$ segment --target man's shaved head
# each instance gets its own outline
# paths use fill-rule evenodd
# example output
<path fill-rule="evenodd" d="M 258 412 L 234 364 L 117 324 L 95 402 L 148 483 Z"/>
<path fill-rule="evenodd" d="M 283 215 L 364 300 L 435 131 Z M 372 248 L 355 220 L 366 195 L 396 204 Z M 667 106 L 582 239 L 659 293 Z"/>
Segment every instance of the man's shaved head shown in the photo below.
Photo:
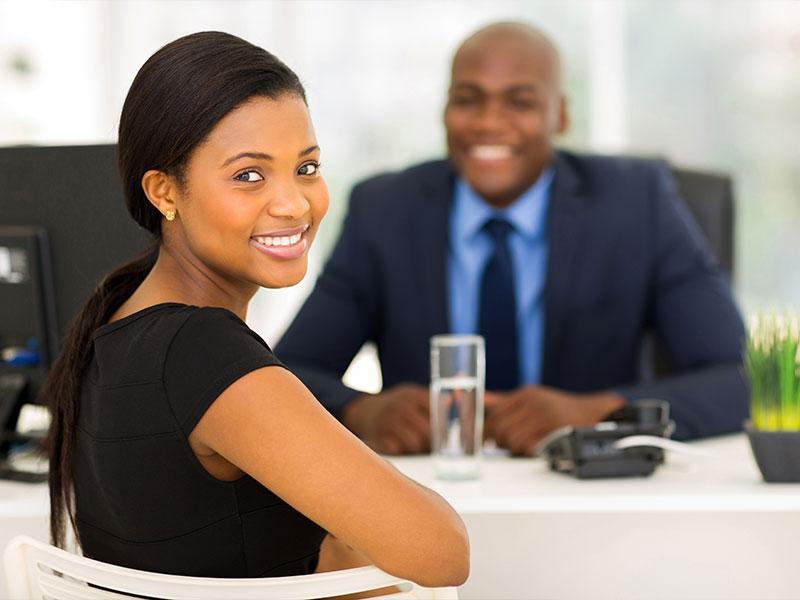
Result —
<path fill-rule="evenodd" d="M 505 47 L 526 53 L 533 57 L 549 70 L 555 79 L 557 91 L 561 92 L 561 64 L 559 52 L 552 40 L 540 30 L 528 24 L 519 22 L 496 22 L 481 28 L 464 40 L 458 48 L 453 58 L 451 72 L 451 76 L 458 66 L 459 62 L 478 60 L 496 48 Z"/>
<path fill-rule="evenodd" d="M 471 35 L 460 45 L 453 58 L 450 87 L 444 116 L 450 160 L 457 172 L 484 200 L 499 208 L 509 205 L 522 195 L 553 162 L 555 154 L 553 138 L 567 128 L 566 102 L 562 93 L 559 53 L 551 40 L 540 31 L 526 24 L 511 22 L 498 22 L 484 27 Z"/>

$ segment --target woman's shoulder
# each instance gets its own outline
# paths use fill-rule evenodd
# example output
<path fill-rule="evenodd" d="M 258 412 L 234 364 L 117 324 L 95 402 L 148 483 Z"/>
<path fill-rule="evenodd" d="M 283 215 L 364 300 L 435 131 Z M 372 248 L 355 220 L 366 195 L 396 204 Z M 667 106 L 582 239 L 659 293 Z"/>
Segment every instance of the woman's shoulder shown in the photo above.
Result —
<path fill-rule="evenodd" d="M 161 364 L 175 360 L 182 363 L 188 361 L 196 365 L 212 366 L 230 362 L 240 356 L 258 356 L 275 361 L 272 351 L 265 341 L 234 313 L 224 308 L 173 303 L 162 303 L 133 312 L 97 329 L 94 335 L 95 352 L 103 356 L 119 357 L 121 352 L 127 355 L 132 353 L 142 360 L 147 357 Z"/>
<path fill-rule="evenodd" d="M 180 325 L 194 313 L 199 307 L 173 302 L 163 302 L 132 311 L 115 314 L 111 321 L 96 329 L 93 336 L 95 340 L 113 334 L 135 332 L 155 326 L 163 327 L 169 323 Z"/>
<path fill-rule="evenodd" d="M 255 344 L 272 352 L 266 342 L 243 321 L 239 316 L 227 309 L 219 307 L 203 306 L 185 306 L 180 315 L 182 322 L 180 329 L 176 335 L 200 342 L 230 345 L 230 344 L 251 346 Z"/>
<path fill-rule="evenodd" d="M 207 307 L 192 307 L 180 328 L 173 337 L 166 351 L 163 369 L 162 381 L 173 412 L 184 431 L 188 436 L 208 408 L 220 394 L 240 378 L 263 367 L 283 366 L 260 336 L 251 330 L 237 315 L 223 308 Z"/>
<path fill-rule="evenodd" d="M 222 335 L 244 335 L 255 339 L 266 346 L 265 342 L 240 318 L 230 310 L 220 307 L 191 305 L 173 302 L 166 302 L 153 305 L 124 315 L 97 329 L 94 335 L 95 339 L 121 332 L 137 334 L 143 331 L 159 331 L 163 334 L 189 332 L 196 336 L 211 337 Z"/>

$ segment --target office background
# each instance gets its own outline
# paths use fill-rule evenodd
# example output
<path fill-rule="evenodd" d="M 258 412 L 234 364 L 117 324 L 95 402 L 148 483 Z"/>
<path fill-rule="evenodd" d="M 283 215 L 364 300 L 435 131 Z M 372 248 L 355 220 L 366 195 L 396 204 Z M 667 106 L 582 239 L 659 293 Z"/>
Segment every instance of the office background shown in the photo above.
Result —
<path fill-rule="evenodd" d="M 0 145 L 113 143 L 124 95 L 139 66 L 159 47 L 183 34 L 206 29 L 228 30 L 272 51 L 298 72 L 305 84 L 322 151 L 323 171 L 331 190 L 331 209 L 313 253 L 310 276 L 295 289 L 259 292 L 247 320 L 274 344 L 305 297 L 340 228 L 350 186 L 364 176 L 442 155 L 445 148 L 441 116 L 446 93 L 450 58 L 459 41 L 476 28 L 495 19 L 522 19 L 541 27 L 559 44 L 564 60 L 573 125 L 561 144 L 580 151 L 660 156 L 678 165 L 730 173 L 735 179 L 737 203 L 735 291 L 744 311 L 800 304 L 800 262 L 794 257 L 800 213 L 800 2 L 777 0 L 661 0 L 362 1 L 56 1 L 0 0 Z M 352 383 L 369 390 L 380 385 L 368 351 L 349 373 Z"/>

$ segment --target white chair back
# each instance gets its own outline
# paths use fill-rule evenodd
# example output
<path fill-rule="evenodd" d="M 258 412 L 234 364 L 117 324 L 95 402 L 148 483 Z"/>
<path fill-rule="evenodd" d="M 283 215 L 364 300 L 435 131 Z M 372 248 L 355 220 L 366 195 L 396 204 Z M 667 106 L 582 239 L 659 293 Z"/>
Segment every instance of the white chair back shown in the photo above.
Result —
<path fill-rule="evenodd" d="M 327 573 L 286 577 L 236 579 L 193 577 L 161 574 L 120 567 L 76 555 L 26 536 L 17 536 L 5 548 L 4 558 L 9 597 L 14 600 L 129 600 L 132 596 L 180 600 L 265 600 L 269 599 L 292 600 L 331 597 L 347 594 L 373 591 L 390 586 L 398 586 L 402 591 L 378 597 L 382 600 L 458 600 L 456 588 L 423 588 L 413 583 L 390 575 L 375 567 L 364 567 Z"/>

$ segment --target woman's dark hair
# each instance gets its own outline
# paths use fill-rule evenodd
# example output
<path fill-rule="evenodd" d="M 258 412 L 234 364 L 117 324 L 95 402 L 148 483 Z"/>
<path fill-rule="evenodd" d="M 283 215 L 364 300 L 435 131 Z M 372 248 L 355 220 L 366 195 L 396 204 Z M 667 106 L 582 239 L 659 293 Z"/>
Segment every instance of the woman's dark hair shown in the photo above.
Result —
<path fill-rule="evenodd" d="M 162 215 L 145 196 L 141 183 L 143 175 L 149 170 L 160 170 L 183 182 L 187 163 L 192 153 L 224 116 L 251 98 L 258 97 L 277 98 L 289 94 L 305 100 L 304 90 L 296 74 L 270 53 L 235 36 L 220 32 L 200 32 L 183 37 L 161 48 L 141 67 L 130 88 L 121 113 L 118 141 L 118 159 L 128 211 L 138 224 L 153 234 L 154 243 L 151 249 L 106 276 L 94 291 L 73 322 L 61 353 L 55 361 L 42 389 L 42 395 L 49 405 L 52 419 L 46 446 L 49 452 L 50 522 L 52 542 L 64 547 L 67 518 L 76 534 L 72 461 L 82 379 L 92 359 L 92 336 L 95 330 L 106 322 L 140 285 L 155 263 L 161 238 Z"/>

